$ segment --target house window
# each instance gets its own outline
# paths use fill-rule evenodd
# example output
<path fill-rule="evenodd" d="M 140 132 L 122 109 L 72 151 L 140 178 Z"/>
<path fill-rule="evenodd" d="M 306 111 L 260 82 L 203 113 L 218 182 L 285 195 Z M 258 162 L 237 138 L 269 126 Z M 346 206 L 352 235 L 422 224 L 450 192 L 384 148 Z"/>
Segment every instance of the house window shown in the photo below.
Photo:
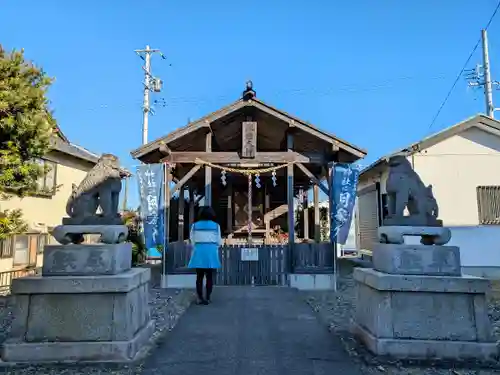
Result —
<path fill-rule="evenodd" d="M 22 265 L 27 265 L 29 262 L 29 235 L 16 235 L 13 240 L 14 242 L 14 250 L 13 263 L 15 266 Z"/>
<path fill-rule="evenodd" d="M 37 247 L 37 254 L 43 254 L 44 250 L 44 246 L 48 244 L 48 234 L 42 234 L 38 236 Z"/>
<path fill-rule="evenodd" d="M 13 255 L 12 239 L 13 238 L 9 237 L 5 239 L 0 241 L 0 258 L 11 258 Z"/>
<path fill-rule="evenodd" d="M 42 167 L 47 169 L 47 172 L 41 176 L 39 178 L 37 182 L 38 188 L 40 192 L 52 195 L 55 193 L 56 185 L 56 179 L 57 163 L 43 159 L 37 159 L 37 163 Z"/>
<path fill-rule="evenodd" d="M 477 197 L 479 220 L 479 224 L 486 225 L 496 225 L 500 224 L 500 186 L 477 186 Z"/>

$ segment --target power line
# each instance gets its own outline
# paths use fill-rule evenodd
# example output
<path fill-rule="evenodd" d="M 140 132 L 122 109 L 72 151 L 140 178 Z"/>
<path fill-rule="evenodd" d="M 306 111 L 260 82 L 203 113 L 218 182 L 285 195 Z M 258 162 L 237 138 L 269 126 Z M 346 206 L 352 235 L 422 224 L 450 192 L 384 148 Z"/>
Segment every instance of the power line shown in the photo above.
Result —
<path fill-rule="evenodd" d="M 441 104 L 432 121 L 429 126 L 428 130 L 430 130 L 435 123 L 443 108 L 451 95 L 469 63 L 482 40 L 480 37 L 466 60 L 462 68 L 456 78 L 452 86 L 448 92 L 445 98 Z M 483 30 L 488 30 L 488 29 L 497 13 L 500 8 L 500 1 L 499 1 L 486 26 Z"/>
<path fill-rule="evenodd" d="M 321 89 L 293 88 L 270 91 L 270 93 L 279 96 L 288 94 L 297 95 L 306 95 L 325 96 L 334 95 L 338 93 L 352 93 L 374 91 L 391 88 L 400 81 L 411 80 L 440 80 L 448 78 L 445 74 L 427 77 L 417 76 L 406 76 L 398 77 L 370 85 L 365 84 L 340 86 L 322 90 Z M 188 103 L 198 104 L 216 100 L 229 100 L 234 99 L 234 95 L 217 95 L 219 96 L 201 97 L 173 97 L 167 98 L 161 97 L 152 101 L 150 108 L 152 110 L 156 107 L 165 107 L 179 104 Z M 143 102 L 137 101 L 132 103 L 120 104 L 102 104 L 92 107 L 83 109 L 89 111 L 93 111 L 103 109 L 129 108 L 136 105 L 139 107 L 143 106 Z"/>

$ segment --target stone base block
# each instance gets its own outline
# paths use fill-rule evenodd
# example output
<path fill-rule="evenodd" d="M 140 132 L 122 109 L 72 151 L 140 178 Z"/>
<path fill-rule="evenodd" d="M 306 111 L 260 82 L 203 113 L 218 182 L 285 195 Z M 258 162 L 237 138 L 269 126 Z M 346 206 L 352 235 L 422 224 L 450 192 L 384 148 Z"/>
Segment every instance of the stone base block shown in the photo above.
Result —
<path fill-rule="evenodd" d="M 498 348 L 496 343 L 491 342 L 487 343 L 481 342 L 453 341 L 427 340 L 417 340 L 378 338 L 359 325 L 354 323 L 352 327 L 353 334 L 373 353 L 377 355 L 403 359 L 450 360 L 466 360 L 470 359 L 484 361 L 488 362 L 495 359 L 498 355 Z"/>
<path fill-rule="evenodd" d="M 417 215 L 412 216 L 392 217 L 385 218 L 383 221 L 383 226 L 403 226 L 424 227 L 442 227 L 443 225 L 442 220 L 436 219 L 432 217 Z"/>
<path fill-rule="evenodd" d="M 76 276 L 87 275 L 115 275 L 131 269 L 132 257 L 132 243 L 121 243 L 119 244 L 76 244 L 68 246 L 64 245 L 46 245 L 44 249 L 44 260 L 42 270 L 42 276 L 68 276 L 72 275 Z"/>
<path fill-rule="evenodd" d="M 26 294 L 30 295 L 43 294 L 84 294 L 107 293 L 125 293 L 149 282 L 151 275 L 150 269 L 146 268 L 134 268 L 116 275 L 92 276 L 29 276 L 15 279 L 12 281 L 11 292 L 14 295 L 22 295 Z"/>
<path fill-rule="evenodd" d="M 166 288 L 173 289 L 196 289 L 196 274 L 181 274 L 175 275 L 167 274 L 163 280 L 166 281 Z"/>
<path fill-rule="evenodd" d="M 68 342 L 39 342 L 33 343 L 24 342 L 18 339 L 9 339 L 3 344 L 2 353 L 2 360 L 6 362 L 16 362 L 20 363 L 24 362 L 35 363 L 60 362 L 124 362 L 133 361 L 138 355 L 141 349 L 150 339 L 154 333 L 155 327 L 155 321 L 150 321 L 147 325 L 140 330 L 132 339 L 125 341 Z"/>
<path fill-rule="evenodd" d="M 378 227 L 378 238 L 380 243 L 404 244 L 404 236 L 419 236 L 422 238 L 421 243 L 428 245 L 434 244 L 437 245 L 444 245 L 450 241 L 451 237 L 451 229 L 435 226 L 409 226 L 401 224 L 402 225 L 387 225 L 384 221 L 384 226 Z"/>
<path fill-rule="evenodd" d="M 378 271 L 393 274 L 422 275 L 461 276 L 460 249 L 455 246 L 438 246 L 394 244 L 375 244 L 373 251 L 373 268 Z"/>
<path fill-rule="evenodd" d="M 101 234 L 100 241 L 107 244 L 112 244 L 124 242 L 128 235 L 128 230 L 127 226 L 120 222 L 117 222 L 116 225 L 100 225 L 96 224 L 92 225 L 86 225 L 82 224 L 76 225 L 61 225 L 54 228 L 52 234 L 57 241 L 63 245 L 83 243 L 83 234 Z"/>
<path fill-rule="evenodd" d="M 299 289 L 300 290 L 334 290 L 334 284 L 335 280 L 333 274 L 290 274 L 289 277 L 290 283 L 290 287 Z"/>
<path fill-rule="evenodd" d="M 363 342 L 376 354 L 386 353 L 398 357 L 421 359 L 443 358 L 454 359 L 473 358 L 483 360 L 492 353 L 492 348 L 495 344 L 492 335 L 492 327 L 487 314 L 486 293 L 489 288 L 489 281 L 475 277 L 463 277 L 404 275 L 393 275 L 379 272 L 369 268 L 365 269 L 355 268 L 354 275 L 357 296 L 355 320 L 358 338 Z M 397 348 L 398 342 L 404 346 Z"/>
<path fill-rule="evenodd" d="M 38 356 L 45 361 L 56 361 L 68 354 L 72 360 L 107 360 L 107 355 L 111 361 L 121 358 L 134 358 L 141 343 L 151 330 L 151 319 L 149 307 L 149 289 L 150 269 L 135 268 L 117 275 L 95 276 L 46 276 L 20 278 L 13 281 L 12 289 L 14 306 L 13 314 L 15 318 L 12 324 L 7 348 L 3 351 L 4 361 L 20 360 L 23 352 L 27 362 L 35 362 Z M 25 353 L 38 352 L 32 357 Z"/>

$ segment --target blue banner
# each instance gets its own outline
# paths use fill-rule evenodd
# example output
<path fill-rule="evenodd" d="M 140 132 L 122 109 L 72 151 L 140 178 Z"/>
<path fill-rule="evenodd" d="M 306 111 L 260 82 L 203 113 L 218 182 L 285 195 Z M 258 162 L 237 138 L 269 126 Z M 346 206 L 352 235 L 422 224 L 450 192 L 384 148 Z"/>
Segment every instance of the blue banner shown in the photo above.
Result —
<path fill-rule="evenodd" d="M 148 250 L 147 257 L 156 258 L 163 256 L 157 247 L 165 248 L 164 233 L 164 164 L 145 164 L 137 167 L 137 177 L 139 186 L 140 206 L 141 216 L 143 224 L 143 230 L 146 249 Z"/>
<path fill-rule="evenodd" d="M 332 180 L 330 186 L 330 238 L 333 243 L 337 243 L 343 245 L 346 243 L 349 234 L 357 192 L 357 187 L 359 175 L 359 167 L 351 164 L 345 164 L 339 163 L 334 165 L 331 175 Z"/>

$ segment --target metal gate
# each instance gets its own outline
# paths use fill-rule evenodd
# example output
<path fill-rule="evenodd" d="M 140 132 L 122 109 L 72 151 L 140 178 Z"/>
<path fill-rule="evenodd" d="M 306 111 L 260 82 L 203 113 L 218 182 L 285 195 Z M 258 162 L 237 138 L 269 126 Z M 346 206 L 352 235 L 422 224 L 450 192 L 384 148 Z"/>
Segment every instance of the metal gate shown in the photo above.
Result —
<path fill-rule="evenodd" d="M 263 245 L 259 246 L 237 245 L 225 245 L 220 248 L 220 256 L 222 267 L 217 273 L 216 284 L 221 285 L 287 285 L 288 281 L 288 245 Z"/>
<path fill-rule="evenodd" d="M 257 246 L 239 245 L 225 245 L 220 247 L 219 251 L 222 268 L 218 270 L 215 282 L 219 285 L 278 285 L 282 286 L 288 284 L 289 264 L 289 249 L 288 245 L 261 245 Z M 169 244 L 167 252 L 167 272 L 170 274 L 189 274 L 194 273 L 194 270 L 188 268 L 188 265 L 192 250 L 190 245 L 184 242 L 174 242 Z"/>

